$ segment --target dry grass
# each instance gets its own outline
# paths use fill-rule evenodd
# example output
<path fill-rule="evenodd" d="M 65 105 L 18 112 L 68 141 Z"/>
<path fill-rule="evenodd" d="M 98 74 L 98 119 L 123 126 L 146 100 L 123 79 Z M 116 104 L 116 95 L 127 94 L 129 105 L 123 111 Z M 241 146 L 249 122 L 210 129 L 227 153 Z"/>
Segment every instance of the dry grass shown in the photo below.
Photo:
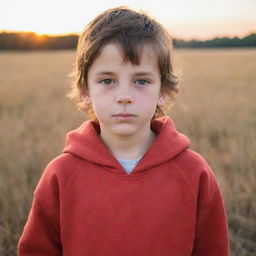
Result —
<path fill-rule="evenodd" d="M 256 183 L 256 114 L 255 93 L 256 77 L 255 73 L 256 63 L 256 49 L 250 49 L 217 50 L 176 50 L 174 57 L 176 67 L 182 68 L 183 72 L 181 83 L 181 94 L 170 113 L 175 122 L 178 129 L 189 136 L 192 142 L 192 147 L 206 158 L 217 175 L 223 193 L 229 221 L 232 256 L 251 256 L 256 254 Z M 84 113 L 76 112 L 73 104 L 64 97 L 71 81 L 68 75 L 71 71 L 75 56 L 74 51 L 57 51 L 59 52 L 0 53 L 0 153 L 0 255 L 16 255 L 16 245 L 29 211 L 34 188 L 47 162 L 60 153 L 64 145 L 64 138 L 67 131 L 77 127 L 85 118 Z"/>

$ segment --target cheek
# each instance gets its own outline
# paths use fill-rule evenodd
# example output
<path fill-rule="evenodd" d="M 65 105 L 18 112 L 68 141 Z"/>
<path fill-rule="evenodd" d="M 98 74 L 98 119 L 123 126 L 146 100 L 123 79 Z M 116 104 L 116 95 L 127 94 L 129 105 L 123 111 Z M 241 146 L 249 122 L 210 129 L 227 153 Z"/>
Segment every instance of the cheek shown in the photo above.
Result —
<path fill-rule="evenodd" d="M 150 96 L 152 97 L 144 97 L 137 99 L 137 106 L 145 113 L 154 113 L 156 109 L 158 101 L 158 97 L 157 97 L 154 95 Z"/>
<path fill-rule="evenodd" d="M 97 117 L 102 116 L 106 113 L 109 108 L 109 106 L 110 102 L 103 98 L 96 97 L 96 101 L 95 99 L 92 99 L 92 107 L 94 112 Z"/>
<path fill-rule="evenodd" d="M 142 92 L 141 96 L 140 94 L 139 97 L 139 102 L 140 100 L 140 99 L 144 101 L 148 102 L 148 104 L 153 104 L 151 105 L 157 104 L 157 102 L 159 98 L 159 91 L 155 88 L 154 88 L 151 90 Z"/>

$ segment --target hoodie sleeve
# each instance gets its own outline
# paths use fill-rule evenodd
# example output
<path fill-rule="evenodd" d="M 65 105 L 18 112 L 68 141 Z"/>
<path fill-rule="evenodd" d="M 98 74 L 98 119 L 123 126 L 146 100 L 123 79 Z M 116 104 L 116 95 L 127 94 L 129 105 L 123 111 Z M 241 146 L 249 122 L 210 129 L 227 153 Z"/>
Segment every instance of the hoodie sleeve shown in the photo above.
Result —
<path fill-rule="evenodd" d="M 39 182 L 35 191 L 31 209 L 26 223 L 18 244 L 18 256 L 50 256 L 57 256 L 61 255 L 62 250 L 60 236 L 59 213 L 59 183 L 58 178 L 54 170 L 54 164 L 50 163 L 44 172 Z"/>
<path fill-rule="evenodd" d="M 225 211 L 224 204 L 221 192 L 214 175 L 210 167 L 206 165 L 205 171 L 201 175 L 199 183 L 198 200 L 197 214 L 196 229 L 194 247 L 193 251 L 192 256 L 217 256 L 229 256 L 229 246 L 228 233 L 227 220 Z"/>
<path fill-rule="evenodd" d="M 47 256 L 49 255 L 54 256 L 61 255 L 61 245 L 60 241 L 59 230 L 57 226 L 50 217 L 45 211 L 38 199 L 35 196 L 34 198 L 28 219 L 18 245 L 18 256 L 31 256 L 29 255 L 37 256 Z"/>

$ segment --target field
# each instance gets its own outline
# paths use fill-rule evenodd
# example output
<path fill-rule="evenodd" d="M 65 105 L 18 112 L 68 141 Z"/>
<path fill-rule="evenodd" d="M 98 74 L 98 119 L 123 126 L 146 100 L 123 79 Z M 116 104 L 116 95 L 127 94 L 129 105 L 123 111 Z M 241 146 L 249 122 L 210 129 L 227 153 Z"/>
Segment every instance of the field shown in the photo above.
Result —
<path fill-rule="evenodd" d="M 180 86 L 181 90 L 180 95 L 169 114 L 175 122 L 178 130 L 190 137 L 192 144 L 191 148 L 197 151 L 206 158 L 217 176 L 224 198 L 227 213 L 230 232 L 230 244 L 233 256 L 251 256 L 256 255 L 256 128 L 256 49 L 207 49 L 203 50 L 175 50 L 174 55 L 175 68 L 182 71 Z M 86 118 L 84 113 L 76 111 L 72 102 L 65 96 L 72 80 L 69 76 L 72 70 L 76 54 L 72 51 L 62 51 L 46 52 L 6 52 L 0 53 L 0 206 L 0 255 L 16 256 L 16 246 L 29 212 L 34 189 L 43 170 L 48 162 L 54 157 L 60 153 L 64 145 L 65 134 L 70 130 L 79 126 Z"/>

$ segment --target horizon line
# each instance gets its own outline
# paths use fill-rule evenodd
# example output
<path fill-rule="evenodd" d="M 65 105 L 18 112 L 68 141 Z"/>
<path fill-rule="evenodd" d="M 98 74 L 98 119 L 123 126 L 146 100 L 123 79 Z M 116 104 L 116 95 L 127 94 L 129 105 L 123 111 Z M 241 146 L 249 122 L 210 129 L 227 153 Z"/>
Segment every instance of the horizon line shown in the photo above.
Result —
<path fill-rule="evenodd" d="M 212 40 L 218 38 L 231 38 L 229 39 L 236 38 L 243 38 L 252 34 L 256 34 L 256 30 L 252 30 L 245 33 L 244 32 L 243 36 L 239 35 L 221 35 L 210 36 L 206 38 L 202 39 L 195 37 L 183 38 L 185 37 L 179 36 L 174 36 L 176 35 L 171 33 L 173 40 L 177 40 L 190 41 L 194 40 L 201 41 L 205 41 Z M 26 33 L 32 33 L 38 36 L 39 37 L 47 36 L 49 37 L 68 36 L 74 35 L 80 37 L 78 36 L 82 33 L 77 32 L 61 33 L 56 34 L 54 33 L 39 33 L 34 31 L 24 30 L 8 30 L 2 29 L 1 28 L 0 33 L 21 33 L 19 34 Z"/>

